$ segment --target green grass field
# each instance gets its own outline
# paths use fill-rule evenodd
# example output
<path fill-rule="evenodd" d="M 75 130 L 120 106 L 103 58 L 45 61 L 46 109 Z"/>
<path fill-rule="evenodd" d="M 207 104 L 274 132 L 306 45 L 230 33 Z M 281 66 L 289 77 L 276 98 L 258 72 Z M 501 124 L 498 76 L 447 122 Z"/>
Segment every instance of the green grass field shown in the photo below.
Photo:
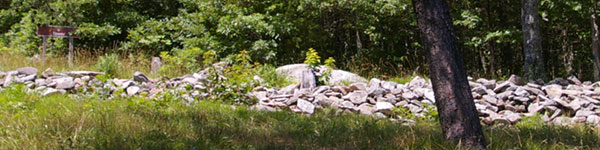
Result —
<path fill-rule="evenodd" d="M 191 148 L 204 149 L 457 149 L 456 144 L 445 142 L 438 125 L 435 120 L 419 120 L 415 126 L 402 126 L 400 122 L 385 120 L 377 120 L 370 117 L 356 114 L 335 115 L 335 110 L 327 109 L 310 116 L 285 112 L 260 112 L 249 110 L 243 106 L 234 107 L 213 101 L 202 101 L 196 104 L 187 106 L 174 99 L 150 100 L 142 98 L 118 98 L 110 100 L 81 98 L 71 95 L 55 95 L 42 97 L 37 94 L 27 94 L 23 86 L 13 86 L 0 92 L 0 149 L 187 149 Z M 600 149 L 598 128 L 584 125 L 576 125 L 572 127 L 562 127 L 545 125 L 539 118 L 528 118 L 514 126 L 497 126 L 484 128 L 490 149 Z"/>

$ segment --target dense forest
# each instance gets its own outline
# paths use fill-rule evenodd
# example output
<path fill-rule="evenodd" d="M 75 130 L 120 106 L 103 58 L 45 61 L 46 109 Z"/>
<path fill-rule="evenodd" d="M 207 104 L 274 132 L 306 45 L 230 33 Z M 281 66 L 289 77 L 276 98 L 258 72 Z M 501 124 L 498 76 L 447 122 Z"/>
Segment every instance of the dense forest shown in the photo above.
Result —
<path fill-rule="evenodd" d="M 41 52 L 42 39 L 35 34 L 39 25 L 75 26 L 80 37 L 74 41 L 76 49 L 97 53 L 142 54 L 149 56 L 173 57 L 193 63 L 202 61 L 201 55 L 207 51 L 213 51 L 219 58 L 232 59 L 233 55 L 245 50 L 254 62 L 278 65 L 302 62 L 309 48 L 315 48 L 323 58 L 335 58 L 336 67 L 360 73 L 365 76 L 392 76 L 428 73 L 426 53 L 422 46 L 413 2 L 409 0 L 301 0 L 294 1 L 280 0 L 258 1 L 254 0 L 1 0 L 0 5 L 0 50 L 32 56 Z M 505 78 L 511 74 L 523 75 L 525 62 L 522 26 L 522 2 L 518 0 L 449 1 L 450 12 L 468 75 L 476 77 Z M 595 1 L 541 0 L 533 3 L 538 9 L 539 25 L 544 72 L 548 79 L 574 75 L 585 80 L 594 79 L 593 35 L 597 12 Z M 67 39 L 55 38 L 50 40 L 49 53 L 54 56 L 67 54 Z M 190 66 L 191 72 L 199 68 Z"/>

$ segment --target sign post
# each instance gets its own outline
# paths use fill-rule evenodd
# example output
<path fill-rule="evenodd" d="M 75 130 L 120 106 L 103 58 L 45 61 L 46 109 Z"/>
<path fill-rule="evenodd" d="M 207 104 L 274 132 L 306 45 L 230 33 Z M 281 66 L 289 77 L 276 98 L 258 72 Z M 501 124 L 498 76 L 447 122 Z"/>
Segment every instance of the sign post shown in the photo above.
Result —
<path fill-rule="evenodd" d="M 38 27 L 37 36 L 42 36 L 43 40 L 43 46 L 42 59 L 45 60 L 46 54 L 46 49 L 47 37 L 70 38 L 69 39 L 69 47 L 68 60 L 69 66 L 72 66 L 73 62 L 73 38 L 78 38 L 78 36 L 74 34 L 75 28 L 71 26 L 51 26 L 43 25 Z"/>

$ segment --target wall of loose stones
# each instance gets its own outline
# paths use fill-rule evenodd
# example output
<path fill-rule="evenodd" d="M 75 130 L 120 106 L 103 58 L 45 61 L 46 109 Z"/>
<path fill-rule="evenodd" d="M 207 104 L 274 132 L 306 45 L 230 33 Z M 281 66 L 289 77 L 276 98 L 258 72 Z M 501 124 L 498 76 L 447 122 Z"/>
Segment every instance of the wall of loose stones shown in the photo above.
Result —
<path fill-rule="evenodd" d="M 320 109 L 328 107 L 336 109 L 338 113 L 359 113 L 379 118 L 385 118 L 405 122 L 410 125 L 414 123 L 414 118 L 407 118 L 393 110 L 401 108 L 415 117 L 424 117 L 436 110 L 427 108 L 434 107 L 435 99 L 430 82 L 420 77 L 414 77 L 410 82 L 403 84 L 373 78 L 368 82 L 358 82 L 347 85 L 324 85 L 313 87 L 303 88 L 298 84 L 293 84 L 279 89 L 273 88 L 265 88 L 259 84 L 249 93 L 239 93 L 258 100 L 257 104 L 250 106 L 252 109 L 268 111 L 289 111 L 307 114 L 311 114 Z M 573 76 L 566 79 L 558 78 L 546 83 L 526 83 L 520 77 L 513 75 L 506 81 L 498 81 L 481 78 L 476 80 L 469 77 L 469 81 L 482 124 L 493 124 L 498 123 L 513 124 L 519 121 L 524 117 L 539 114 L 544 121 L 553 124 L 566 125 L 574 123 L 586 123 L 600 126 L 600 118 L 598 113 L 600 105 L 600 82 L 580 81 Z M 0 73 L 0 90 L 14 84 L 22 84 L 26 86 L 29 92 L 36 92 L 44 96 L 54 94 L 77 94 L 83 96 L 100 96 L 105 98 L 143 96 L 150 98 L 160 98 L 166 93 L 181 93 L 177 97 L 187 104 L 191 104 L 197 101 L 211 98 L 209 92 L 213 88 L 207 85 L 213 85 L 208 70 L 170 79 L 158 80 L 151 79 L 139 72 L 134 73 L 131 79 L 109 79 L 104 82 L 95 77 L 103 74 L 102 72 L 82 71 L 74 71 L 62 73 L 56 73 L 48 69 L 39 74 L 37 69 L 30 67 L 19 68 L 19 69 Z M 255 77 L 255 81 L 263 80 L 259 77 Z"/>

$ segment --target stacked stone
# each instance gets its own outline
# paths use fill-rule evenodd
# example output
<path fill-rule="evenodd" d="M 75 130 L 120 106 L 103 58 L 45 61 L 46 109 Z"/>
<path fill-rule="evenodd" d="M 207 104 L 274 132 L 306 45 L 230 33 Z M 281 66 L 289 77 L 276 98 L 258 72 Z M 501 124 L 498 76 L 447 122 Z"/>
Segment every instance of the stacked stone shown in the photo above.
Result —
<path fill-rule="evenodd" d="M 519 121 L 525 116 L 532 116 L 539 113 L 544 121 L 562 125 L 578 123 L 600 124 L 600 120 L 597 109 L 600 105 L 600 83 L 582 82 L 573 76 L 566 80 L 558 78 L 545 85 L 540 85 L 533 83 L 526 83 L 519 77 L 513 74 L 508 81 L 497 82 L 493 80 L 481 79 L 474 81 L 470 78 L 469 82 L 472 90 L 472 94 L 482 123 L 489 124 L 500 123 L 513 124 Z M 339 112 L 355 112 L 380 118 L 405 119 L 399 116 L 394 116 L 393 108 L 404 108 L 415 116 L 420 117 L 426 116 L 428 112 L 427 106 L 433 106 L 435 99 L 430 83 L 420 77 L 416 77 L 407 84 L 399 84 L 394 82 L 371 79 L 369 83 L 354 83 L 347 86 L 321 86 L 314 88 L 300 88 L 297 83 L 280 89 L 255 88 L 253 95 L 260 101 L 252 108 L 262 110 L 275 111 L 288 109 L 294 112 L 310 114 L 314 113 L 316 109 L 327 107 L 339 108 Z"/>
<path fill-rule="evenodd" d="M 367 82 L 359 76 L 342 70 L 333 70 L 328 81 L 353 81 L 354 83 L 346 86 L 338 82 L 323 86 L 314 86 L 315 81 L 306 82 L 302 80 L 294 84 L 278 89 L 273 88 L 257 87 L 250 93 L 240 93 L 240 95 L 246 94 L 248 98 L 256 98 L 259 102 L 250 108 L 261 110 L 273 111 L 288 110 L 299 113 L 312 114 L 317 110 L 328 107 L 337 109 L 338 113 L 350 113 L 355 112 L 379 118 L 387 118 L 412 122 L 395 114 L 395 110 L 404 110 L 417 117 L 424 117 L 434 109 L 435 99 L 430 82 L 420 77 L 416 77 L 406 84 L 400 84 L 389 81 L 384 81 L 374 78 Z M 519 76 L 513 75 L 506 81 L 497 81 L 480 78 L 476 80 L 469 78 L 473 98 L 481 121 L 486 124 L 502 123 L 507 124 L 513 124 L 519 121 L 524 117 L 539 114 L 544 121 L 551 123 L 562 125 L 577 123 L 600 124 L 600 118 L 598 113 L 600 105 L 600 82 L 593 83 L 588 81 L 582 82 L 573 76 L 566 79 L 558 78 L 547 83 L 526 83 Z M 32 92 L 37 92 L 44 96 L 57 93 L 62 94 L 68 93 L 85 95 L 96 94 L 109 98 L 120 96 L 143 96 L 151 98 L 160 98 L 161 94 L 167 92 L 178 94 L 184 102 L 191 103 L 196 99 L 213 98 L 217 96 L 208 94 L 215 87 L 228 87 L 224 85 L 213 85 L 211 80 L 226 80 L 222 73 L 227 63 L 218 63 L 212 66 L 212 70 L 206 69 L 197 73 L 160 81 L 152 80 L 140 72 L 136 72 L 131 79 L 109 79 L 103 82 L 96 78 L 102 72 L 82 71 L 74 71 L 63 73 L 54 73 L 50 68 L 38 75 L 38 69 L 26 67 L 6 72 L 0 72 L 0 90 L 12 84 L 23 84 Z M 291 65 L 296 71 L 288 71 L 289 75 L 307 77 L 306 65 Z M 262 78 L 255 76 L 253 82 L 261 82 Z M 316 78 L 302 78 L 314 80 Z"/>

